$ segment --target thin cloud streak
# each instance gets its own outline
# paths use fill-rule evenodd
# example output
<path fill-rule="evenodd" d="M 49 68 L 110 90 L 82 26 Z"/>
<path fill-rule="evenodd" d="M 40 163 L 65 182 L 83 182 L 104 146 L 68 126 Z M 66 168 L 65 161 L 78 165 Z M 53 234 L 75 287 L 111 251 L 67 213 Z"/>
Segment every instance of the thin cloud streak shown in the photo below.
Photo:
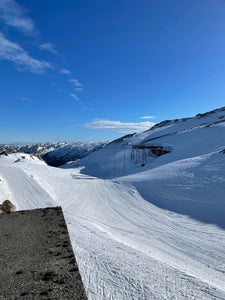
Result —
<path fill-rule="evenodd" d="M 77 96 L 76 94 L 72 93 L 70 93 L 70 95 L 74 100 L 79 101 L 80 100 Z"/>
<path fill-rule="evenodd" d="M 61 69 L 59 72 L 59 73 L 64 74 L 72 75 L 70 74 L 72 74 L 71 71 L 70 71 L 67 69 Z"/>
<path fill-rule="evenodd" d="M 42 73 L 47 69 L 52 68 L 52 65 L 48 62 L 43 60 L 39 60 L 32 57 L 18 44 L 12 42 L 4 37 L 4 35 L 0 33 L 0 59 L 5 60 L 7 60 L 15 63 L 20 71 L 26 71 L 38 74 Z"/>
<path fill-rule="evenodd" d="M 28 34 L 32 34 L 34 30 L 34 23 L 31 19 L 26 16 L 27 11 L 13 0 L 0 0 L 0 20 L 9 26 L 16 28 L 21 31 Z"/>
<path fill-rule="evenodd" d="M 57 54 L 57 51 L 55 49 L 53 44 L 49 43 L 46 43 L 42 44 L 39 46 L 41 50 L 45 50 L 50 52 L 54 54 Z"/>
<path fill-rule="evenodd" d="M 112 130 L 121 131 L 142 131 L 146 130 L 155 125 L 155 123 L 146 121 L 147 122 L 141 122 L 137 123 L 129 122 L 113 121 L 105 119 L 95 119 L 90 123 L 86 123 L 84 126 L 85 128 L 90 129 Z"/>
<path fill-rule="evenodd" d="M 153 116 L 144 116 L 140 117 L 140 119 L 155 119 L 157 117 Z"/>
<path fill-rule="evenodd" d="M 76 79 L 69 79 L 68 81 L 72 83 L 75 87 L 80 87 L 83 85 Z"/>

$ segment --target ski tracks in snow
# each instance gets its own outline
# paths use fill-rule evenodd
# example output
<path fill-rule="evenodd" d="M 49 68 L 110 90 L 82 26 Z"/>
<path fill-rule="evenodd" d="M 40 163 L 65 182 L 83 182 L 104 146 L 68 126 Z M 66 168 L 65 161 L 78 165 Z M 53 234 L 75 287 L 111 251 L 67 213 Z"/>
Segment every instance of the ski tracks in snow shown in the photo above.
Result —
<path fill-rule="evenodd" d="M 5 195 L 9 192 L 19 209 L 30 209 L 61 204 L 64 211 L 72 243 L 89 299 L 101 300 L 106 299 L 116 300 L 145 299 L 225 299 L 224 244 L 224 231 L 215 226 L 203 224 L 187 217 L 160 209 L 143 199 L 133 186 L 114 180 L 105 180 L 81 176 L 76 169 L 71 177 L 71 170 L 62 170 L 32 163 L 11 164 L 6 162 L 1 165 L 0 178 L 5 182 L 0 186 Z"/>
<path fill-rule="evenodd" d="M 18 208 L 23 207 L 23 209 L 32 209 L 40 207 L 45 207 L 57 205 L 54 201 L 49 193 L 40 185 L 37 182 L 32 176 L 28 176 L 24 171 L 19 168 L 13 167 L 8 166 L 7 168 L 1 167 L 1 175 L 4 181 L 7 182 L 8 190 L 8 194 L 10 195 L 10 199 Z"/>
<path fill-rule="evenodd" d="M 89 299 L 224 299 L 225 291 L 219 290 L 223 285 L 224 276 L 213 267 L 213 255 L 217 256 L 217 264 L 221 263 L 224 258 L 222 245 L 219 241 L 223 235 L 217 236 L 219 245 L 218 249 L 212 247 L 213 242 L 204 243 L 204 239 L 211 230 L 218 234 L 216 227 L 209 228 L 185 217 L 181 217 L 156 208 L 142 199 L 140 195 L 132 188 L 119 182 L 114 182 L 110 180 L 98 180 L 89 182 L 84 191 L 83 183 L 80 179 L 79 186 L 75 186 L 78 193 L 68 203 L 65 199 L 65 213 L 72 241 Z M 79 201 L 83 209 L 72 209 L 76 202 L 79 208 Z M 189 258 L 189 251 L 194 253 Z M 186 227 L 181 224 L 186 221 Z M 194 228 L 188 231 L 189 226 Z M 192 235 L 195 231 L 196 238 Z"/>
<path fill-rule="evenodd" d="M 136 250 L 112 239 L 104 231 L 94 230 L 95 227 L 91 226 L 89 221 L 78 217 L 74 217 L 70 212 L 65 212 L 72 242 L 84 283 L 86 287 L 89 299 L 116 299 L 114 300 L 132 299 L 224 299 L 224 293 L 192 276 L 188 276 L 184 271 L 171 267 Z"/>

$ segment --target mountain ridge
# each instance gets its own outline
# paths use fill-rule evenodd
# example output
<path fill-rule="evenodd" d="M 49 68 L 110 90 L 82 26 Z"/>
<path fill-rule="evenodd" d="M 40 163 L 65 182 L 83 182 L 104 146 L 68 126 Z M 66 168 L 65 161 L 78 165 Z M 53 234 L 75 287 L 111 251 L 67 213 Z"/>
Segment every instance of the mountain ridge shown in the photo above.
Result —
<path fill-rule="evenodd" d="M 69 161 L 79 159 L 100 148 L 104 146 L 107 142 L 57 142 L 53 143 L 49 142 L 48 143 L 28 144 L 21 145 L 15 144 L 4 144 L 0 145 L 0 152 L 14 153 L 19 152 L 31 154 L 38 156 L 45 160 L 49 165 L 57 167 Z"/>

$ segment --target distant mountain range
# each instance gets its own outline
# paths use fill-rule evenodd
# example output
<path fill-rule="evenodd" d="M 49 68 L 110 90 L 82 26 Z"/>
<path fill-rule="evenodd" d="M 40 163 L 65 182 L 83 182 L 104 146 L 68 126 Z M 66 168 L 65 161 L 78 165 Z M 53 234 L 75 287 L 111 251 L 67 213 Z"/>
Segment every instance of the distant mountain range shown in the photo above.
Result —
<path fill-rule="evenodd" d="M 84 157 L 88 154 L 94 151 L 103 147 L 107 142 L 57 142 L 55 143 L 40 143 L 36 144 L 16 145 L 12 145 L 4 144 L 0 145 L 0 153 L 4 152 L 11 153 L 21 152 L 28 153 L 38 156 L 45 160 L 49 165 L 57 167 L 70 161 L 76 161 L 76 160 Z"/>

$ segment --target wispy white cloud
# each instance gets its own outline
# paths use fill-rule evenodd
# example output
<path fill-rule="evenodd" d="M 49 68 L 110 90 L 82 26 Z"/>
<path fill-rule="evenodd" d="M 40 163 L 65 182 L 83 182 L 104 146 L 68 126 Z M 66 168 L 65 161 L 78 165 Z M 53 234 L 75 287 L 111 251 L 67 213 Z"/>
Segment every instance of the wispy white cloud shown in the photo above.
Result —
<path fill-rule="evenodd" d="M 39 74 L 44 72 L 47 69 L 52 68 L 52 65 L 48 62 L 43 60 L 39 60 L 32 57 L 17 43 L 14 43 L 7 39 L 6 39 L 2 33 L 0 33 L 0 59 L 11 61 L 15 63 L 20 71 L 27 71 Z"/>
<path fill-rule="evenodd" d="M 39 46 L 41 50 L 45 50 L 50 52 L 54 54 L 57 54 L 57 50 L 56 52 L 54 45 L 50 43 L 46 43 L 42 44 Z"/>
<path fill-rule="evenodd" d="M 100 129 L 109 130 L 128 131 L 143 131 L 148 129 L 154 125 L 155 125 L 155 123 L 146 121 L 147 122 L 141 122 L 137 123 L 129 122 L 113 121 L 105 119 L 96 119 L 89 123 L 85 124 L 84 127 L 90 129 Z"/>
<path fill-rule="evenodd" d="M 68 81 L 72 83 L 75 87 L 80 87 L 83 85 L 76 79 L 69 79 Z"/>
<path fill-rule="evenodd" d="M 14 62 L 17 66 L 18 70 L 23 71 L 27 71 L 35 73 L 43 73 L 46 69 L 53 68 L 52 64 L 44 60 L 34 58 L 23 48 L 17 43 L 15 43 L 9 40 L 0 32 L 0 59 L 6 60 Z M 15 28 L 21 31 L 26 34 L 33 35 L 36 33 L 35 26 L 33 20 L 27 16 L 28 12 L 26 9 L 17 3 L 17 0 L 0 0 L 0 22 L 7 25 Z M 52 43 L 35 43 L 35 45 L 39 47 L 39 49 L 51 52 L 51 53 L 56 54 L 60 57 L 63 57 L 57 51 Z M 75 92 L 79 92 L 83 91 L 82 84 L 76 79 L 74 78 L 69 80 L 75 88 Z M 72 75 L 71 71 L 65 68 L 61 68 L 58 72 L 62 74 Z M 74 99 L 78 101 L 80 100 L 75 93 L 71 93 L 71 95 Z"/>
<path fill-rule="evenodd" d="M 71 75 L 72 74 L 70 70 L 66 69 L 62 69 L 58 72 L 62 74 L 66 74 Z"/>
<path fill-rule="evenodd" d="M 76 94 L 72 93 L 70 93 L 70 95 L 74 100 L 79 101 L 80 100 L 77 96 Z"/>
<path fill-rule="evenodd" d="M 0 0 L 0 20 L 9 26 L 15 27 L 19 30 L 29 34 L 32 34 L 34 30 L 34 23 L 30 18 L 26 16 L 27 11 L 13 0 Z"/>
<path fill-rule="evenodd" d="M 143 116 L 139 118 L 141 119 L 153 119 L 157 117 L 153 116 L 149 115 L 151 116 Z"/>

